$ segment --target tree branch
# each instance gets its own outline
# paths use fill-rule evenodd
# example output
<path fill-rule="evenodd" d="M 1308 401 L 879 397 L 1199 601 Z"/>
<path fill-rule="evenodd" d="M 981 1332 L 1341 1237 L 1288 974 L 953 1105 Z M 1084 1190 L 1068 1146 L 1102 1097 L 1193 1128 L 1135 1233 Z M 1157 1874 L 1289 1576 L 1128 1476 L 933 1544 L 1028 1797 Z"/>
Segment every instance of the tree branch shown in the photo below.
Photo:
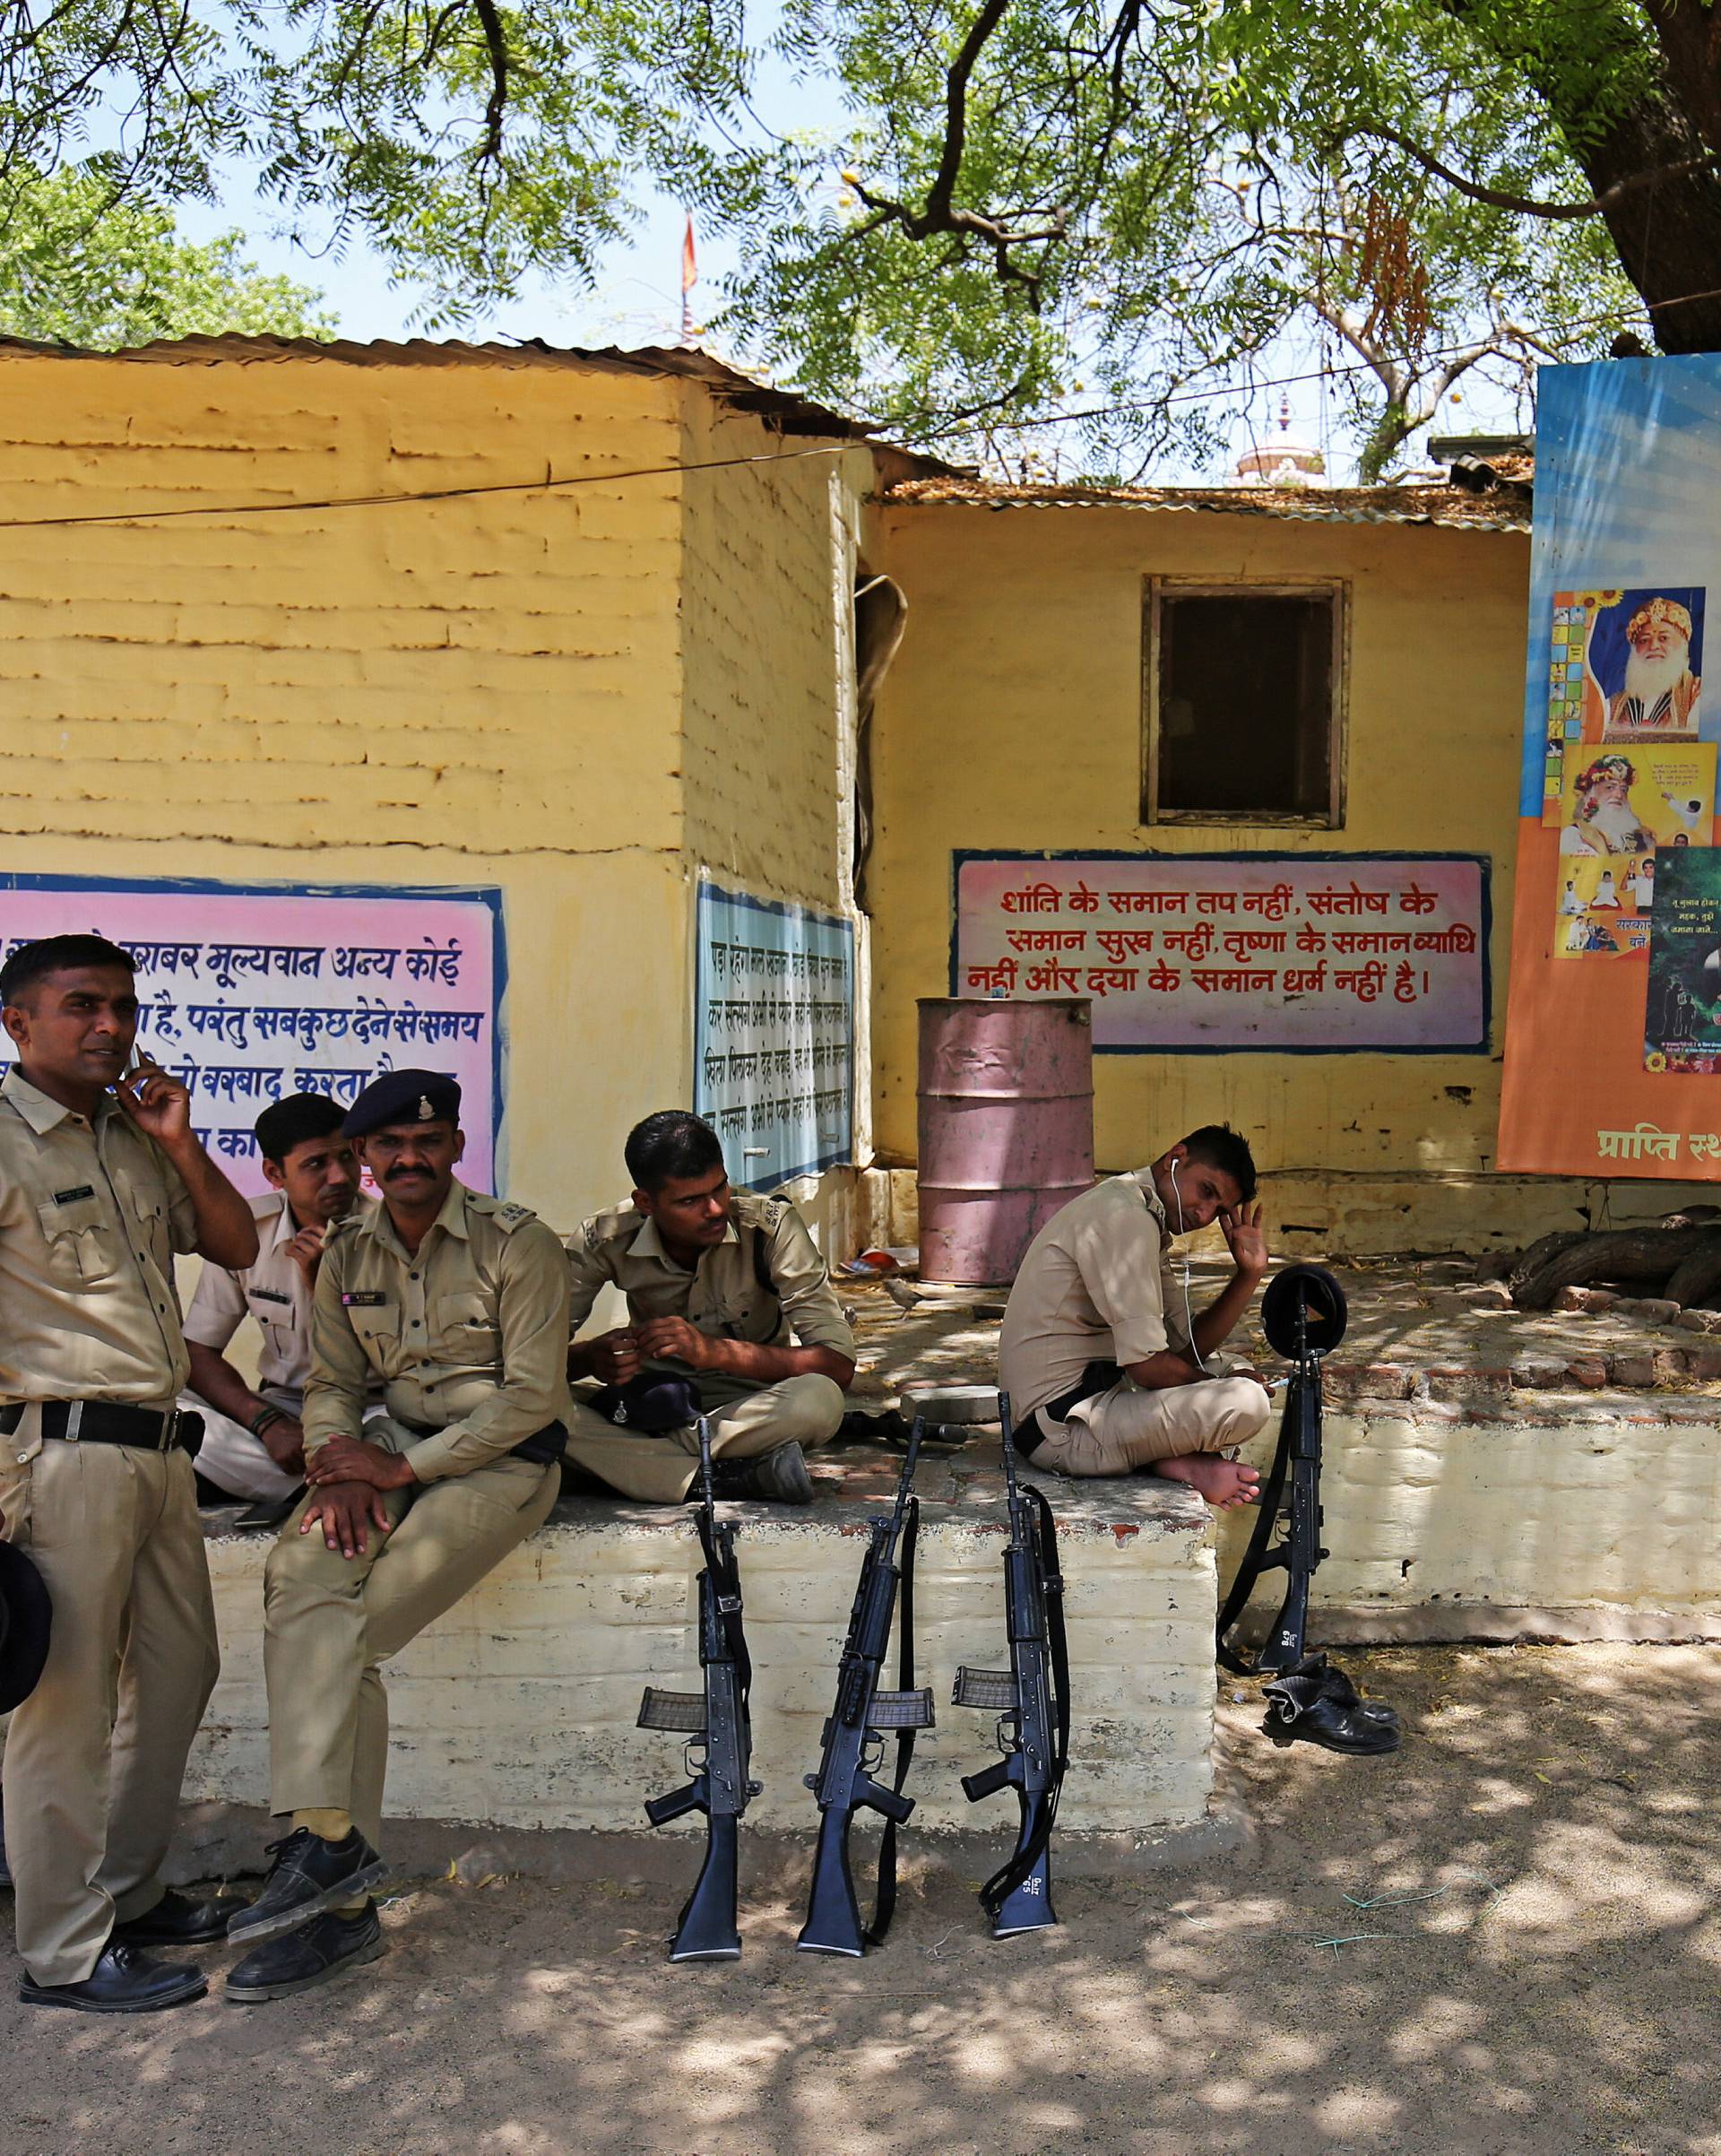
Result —
<path fill-rule="evenodd" d="M 1622 199 L 1664 181 L 1715 166 L 1717 159 L 1711 153 L 1637 174 L 1618 182 L 1591 200 L 1572 203 L 1550 203 L 1490 187 L 1463 176 L 1397 130 L 1371 124 L 1351 128 L 1351 136 L 1368 136 L 1393 143 L 1427 171 L 1470 199 L 1504 211 L 1551 221 L 1578 221 L 1604 215 Z"/>

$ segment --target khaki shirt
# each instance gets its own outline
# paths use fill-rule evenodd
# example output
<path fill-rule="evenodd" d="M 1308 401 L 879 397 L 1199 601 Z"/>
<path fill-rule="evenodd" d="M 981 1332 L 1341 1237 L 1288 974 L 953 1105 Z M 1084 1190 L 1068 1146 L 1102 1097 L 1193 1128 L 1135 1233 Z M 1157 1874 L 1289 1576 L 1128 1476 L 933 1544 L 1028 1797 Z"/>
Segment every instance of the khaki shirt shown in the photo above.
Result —
<path fill-rule="evenodd" d="M 333 1435 L 359 1435 L 371 1382 L 380 1379 L 389 1416 L 437 1431 L 406 1450 L 420 1482 L 467 1473 L 497 1459 L 567 1415 L 568 1285 L 566 1258 L 557 1236 L 527 1208 L 472 1192 L 456 1182 L 415 1255 L 406 1252 L 382 1204 L 335 1225 L 325 1243 L 312 1303 L 312 1363 L 302 1419 L 307 1455 Z"/>
<path fill-rule="evenodd" d="M 186 1339 L 220 1353 L 228 1346 L 248 1312 L 258 1321 L 263 1343 L 258 1361 L 258 1385 L 303 1393 L 311 1365 L 311 1288 L 303 1268 L 288 1253 L 299 1228 L 281 1191 L 254 1199 L 251 1208 L 259 1232 L 259 1256 L 253 1266 L 235 1272 L 206 1260 L 185 1319 Z M 372 1201 L 361 1199 L 356 1212 L 370 1210 Z"/>
<path fill-rule="evenodd" d="M 189 1193 L 160 1147 L 133 1125 L 112 1098 L 103 1098 L 91 1122 L 32 1087 L 13 1068 L 0 1085 L 0 1404 L 56 1399 L 171 1408 L 190 1371 L 173 1274 L 173 1254 L 195 1249 L 196 1225 Z"/>
<path fill-rule="evenodd" d="M 761 1345 L 820 1346 L 852 1362 L 859 1352 L 824 1262 L 801 1217 L 790 1202 L 737 1191 L 723 1242 L 704 1251 L 691 1271 L 668 1257 L 654 1224 L 630 1205 L 590 1218 L 566 1245 L 572 1275 L 571 1328 L 576 1333 L 606 1283 L 625 1293 L 631 1322 L 663 1316 L 681 1317 L 705 1334 Z M 761 1286 L 756 1253 L 761 1251 L 774 1293 Z M 732 1390 L 741 1381 L 710 1372 L 714 1390 Z M 681 1364 L 660 1363 L 649 1366 L 687 1374 Z M 703 1396 L 707 1373 L 695 1373 Z"/>
<path fill-rule="evenodd" d="M 1180 1286 L 1165 1274 L 1167 1225 L 1147 1169 L 1109 1178 L 1059 1210 L 1032 1242 L 1011 1289 L 999 1336 L 999 1375 L 1016 1423 L 1077 1387 L 1087 1362 L 1104 1359 L 1127 1368 L 1170 1347 L 1185 1354 L 1189 1347 Z"/>

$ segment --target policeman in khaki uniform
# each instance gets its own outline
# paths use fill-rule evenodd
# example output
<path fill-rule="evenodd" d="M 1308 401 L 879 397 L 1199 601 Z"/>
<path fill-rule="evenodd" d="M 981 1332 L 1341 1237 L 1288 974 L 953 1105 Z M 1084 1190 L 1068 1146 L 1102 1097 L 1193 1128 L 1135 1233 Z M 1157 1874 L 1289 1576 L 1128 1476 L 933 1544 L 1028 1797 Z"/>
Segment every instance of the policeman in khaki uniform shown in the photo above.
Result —
<path fill-rule="evenodd" d="M 1252 1159 L 1245 1141 L 1224 1126 L 1206 1126 L 1139 1171 L 1107 1179 L 1059 1209 L 1031 1243 L 1011 1290 L 999 1337 L 999 1382 L 1011 1399 L 1018 1447 L 1037 1468 L 1077 1476 L 1122 1476 L 1142 1468 L 1192 1485 L 1218 1510 L 1248 1503 L 1259 1493 L 1257 1471 L 1220 1455 L 1258 1433 L 1271 1413 L 1268 1394 L 1250 1374 L 1223 1371 L 1212 1358 L 1247 1310 L 1268 1264 Z M 1196 1313 L 1163 1268 L 1168 1240 L 1218 1222 L 1234 1261 L 1233 1277 L 1206 1309 Z"/>
<path fill-rule="evenodd" d="M 41 1680 L 12 1717 L 4 1767 L 8 1837 L 26 2004 L 129 2013 L 184 2004 L 207 1989 L 200 1970 L 156 1961 L 141 1949 L 220 1937 L 231 1904 L 188 1902 L 157 1878 L 175 1825 L 185 1762 L 220 1665 L 188 1440 L 195 1426 L 175 1407 L 189 1368 L 173 1277 L 173 1254 L 197 1250 L 214 1263 L 238 1268 L 255 1260 L 258 1244 L 248 1206 L 212 1164 L 192 1131 L 186 1088 L 146 1061 L 127 1073 L 139 1015 L 131 958 L 104 939 L 76 934 L 23 945 L 0 968 L 0 1010 L 17 1061 L 0 1087 L 0 1535 L 34 1560 L 53 1602 L 49 1653 Z"/>
<path fill-rule="evenodd" d="M 264 1891 L 229 1935 L 257 1948 L 227 1978 L 227 1998 L 248 2004 L 299 1991 L 383 1952 L 371 1890 L 387 1873 L 377 1853 L 388 1732 L 381 1665 L 454 1604 L 547 1517 L 558 1492 L 566 1414 L 567 1273 L 560 1241 L 526 1208 L 471 1192 L 453 1179 L 463 1149 L 457 1084 L 445 1076 L 409 1069 L 377 1078 L 359 1095 L 345 1121 L 383 1200 L 372 1212 L 336 1223 L 325 1241 L 313 1298 L 312 1362 L 303 1419 L 309 1496 L 284 1527 L 265 1570 L 264 1664 L 269 1701 L 273 1813 L 291 1820 Z M 367 1387 L 381 1380 L 387 1414 L 365 1424 Z"/>
<path fill-rule="evenodd" d="M 688 1381 L 711 1423 L 718 1494 L 806 1502 L 813 1495 L 803 1451 L 835 1435 L 855 1367 L 856 1346 L 819 1254 L 800 1215 L 789 1203 L 731 1191 L 715 1132 L 690 1113 L 666 1110 L 646 1118 L 629 1134 L 624 1155 L 636 1185 L 630 1206 L 589 1219 L 566 1245 L 572 1273 L 571 1323 L 577 1331 L 604 1286 L 613 1283 L 627 1297 L 630 1324 L 572 1347 L 568 1374 L 634 1388 L 653 1373 Z M 575 1393 L 566 1456 L 624 1494 L 641 1501 L 679 1502 L 698 1471 L 697 1437 L 691 1424 L 648 1434 L 611 1421 Z"/>

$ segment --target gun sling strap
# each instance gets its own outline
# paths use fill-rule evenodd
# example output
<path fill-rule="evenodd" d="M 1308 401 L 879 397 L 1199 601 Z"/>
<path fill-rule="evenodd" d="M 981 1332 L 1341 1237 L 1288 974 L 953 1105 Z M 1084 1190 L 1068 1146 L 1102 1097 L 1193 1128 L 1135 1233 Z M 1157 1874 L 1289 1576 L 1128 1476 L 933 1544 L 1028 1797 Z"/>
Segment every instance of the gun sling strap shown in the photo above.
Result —
<path fill-rule="evenodd" d="M 1058 1559 L 1056 1522 L 1048 1501 L 1037 1487 L 1024 1485 L 1023 1494 L 1035 1505 L 1042 1577 L 1048 1651 L 1055 1695 L 1055 1750 L 1049 1796 L 1032 1832 L 1007 1864 L 984 1883 L 979 1894 L 983 1907 L 994 1920 L 1006 1901 L 1031 1875 L 1049 1844 L 1068 1764 L 1070 1720 L 1069 1670 L 1061 1571 Z M 1021 1737 L 1018 1701 L 1017 1738 Z"/>
<path fill-rule="evenodd" d="M 725 1640 L 737 1673 L 737 1684 L 743 1718 L 748 1714 L 752 1671 L 743 1625 L 739 1583 L 732 1547 L 725 1552 L 718 1549 L 712 1522 L 704 1506 L 696 1516 L 697 1531 L 711 1589 Z"/>
<path fill-rule="evenodd" d="M 1258 1509 L 1249 1543 L 1221 1610 L 1215 1630 L 1216 1659 L 1232 1674 L 1248 1676 L 1260 1674 L 1252 1662 L 1228 1644 L 1226 1635 L 1240 1618 L 1264 1572 L 1283 1564 L 1288 1572 L 1295 1556 L 1288 1541 L 1275 1552 L 1268 1546 L 1279 1520 L 1293 1447 L 1293 1419 L 1298 1405 L 1296 1387 L 1304 1381 L 1299 1374 L 1288 1389 L 1276 1452 L 1258 1501 Z"/>
<path fill-rule="evenodd" d="M 909 1497 L 901 1551 L 899 1620 L 900 1631 L 898 1689 L 905 1694 L 914 1690 L 914 1636 L 913 1587 L 919 1512 L 918 1497 Z M 896 1899 L 896 1822 L 886 1818 L 880 1840 L 875 1909 L 864 1936 L 869 1945 L 882 1945 L 892 1920 Z M 904 1791 L 914 1747 L 917 1726 L 913 1722 L 899 1728 L 893 1788 L 899 1797 Z"/>

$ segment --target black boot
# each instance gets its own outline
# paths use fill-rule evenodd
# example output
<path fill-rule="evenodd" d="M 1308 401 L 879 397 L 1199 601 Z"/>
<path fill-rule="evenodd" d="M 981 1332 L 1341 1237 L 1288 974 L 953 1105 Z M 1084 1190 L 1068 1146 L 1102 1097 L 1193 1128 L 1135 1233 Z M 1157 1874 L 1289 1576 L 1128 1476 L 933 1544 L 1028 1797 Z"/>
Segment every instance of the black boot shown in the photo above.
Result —
<path fill-rule="evenodd" d="M 301 1929 L 261 1946 L 233 1969 L 226 1978 L 225 1996 L 230 2003 L 261 2003 L 297 1993 L 329 1980 L 342 1971 L 378 1959 L 385 1950 L 375 1905 L 368 1901 L 363 1910 L 347 1914 L 333 1911 L 317 1917 Z"/>
<path fill-rule="evenodd" d="M 199 1968 L 158 1962 L 124 1941 L 111 1937 L 91 1975 L 82 1981 L 56 1986 L 39 1985 L 26 1974 L 18 1988 L 22 2003 L 101 2013 L 140 2013 L 173 2007 L 199 1999 L 207 1992 L 207 1978 Z"/>
<path fill-rule="evenodd" d="M 169 1889 L 151 1909 L 134 1919 L 116 1923 L 111 1938 L 131 1947 L 191 1944 L 226 1936 L 229 1920 L 244 1905 L 237 1901 L 195 1901 Z"/>
<path fill-rule="evenodd" d="M 269 1847 L 276 1860 L 258 1900 L 231 1918 L 227 1935 L 235 1941 L 255 1944 L 296 1930 L 324 1912 L 367 1893 L 387 1876 L 388 1867 L 355 1827 L 339 1843 L 327 1842 L 301 1827 Z"/>
<path fill-rule="evenodd" d="M 808 1504 L 813 1500 L 813 1488 L 802 1450 L 797 1442 L 788 1441 L 761 1456 L 738 1460 L 721 1459 L 713 1463 L 713 1495 L 728 1499 L 764 1498 L 793 1504 Z"/>

